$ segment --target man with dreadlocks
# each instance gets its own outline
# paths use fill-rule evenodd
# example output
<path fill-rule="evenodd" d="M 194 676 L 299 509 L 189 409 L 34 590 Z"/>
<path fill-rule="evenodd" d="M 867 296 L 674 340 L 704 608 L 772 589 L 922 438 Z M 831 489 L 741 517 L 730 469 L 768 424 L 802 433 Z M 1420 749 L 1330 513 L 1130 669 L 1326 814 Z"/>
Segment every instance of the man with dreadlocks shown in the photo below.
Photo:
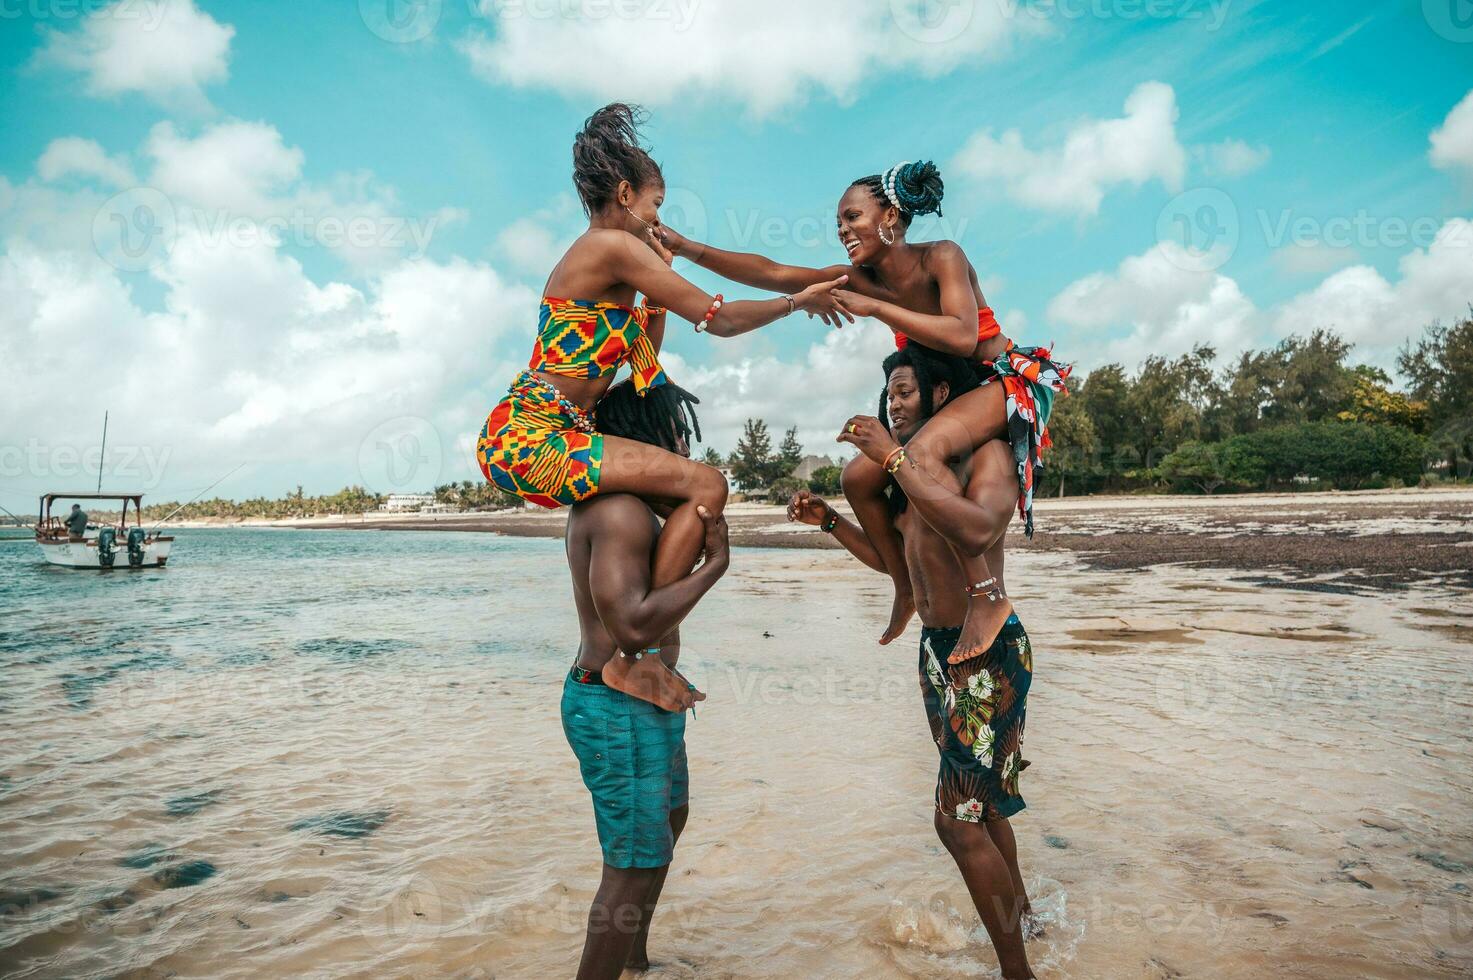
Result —
<path fill-rule="evenodd" d="M 683 709 L 706 697 L 674 669 L 678 653 L 678 625 L 729 567 L 726 519 L 702 507 L 697 511 L 704 524 L 704 562 L 687 576 L 655 589 L 651 583 L 652 559 L 662 531 L 659 519 L 644 498 L 625 493 L 602 493 L 570 507 L 565 544 L 581 631 L 578 657 L 565 681 L 561 705 L 562 725 L 592 799 L 603 856 L 602 880 L 591 906 L 578 978 L 616 978 L 625 969 L 648 969 L 647 930 L 689 809 Z M 600 433 L 653 445 L 688 459 L 690 437 L 701 438 L 693 407 L 699 400 L 670 382 L 639 395 L 628 380 L 612 386 L 595 408 L 595 426 Z M 644 674 L 664 690 L 633 695 L 606 685 L 601 672 L 618 651 L 655 664 Z M 682 710 L 663 710 L 655 702 L 679 704 Z"/>
<path fill-rule="evenodd" d="M 921 689 L 932 736 L 940 753 L 934 821 L 936 832 L 957 864 L 995 948 L 1004 978 L 1032 977 L 1024 946 L 1024 928 L 1032 923 L 1009 818 L 1024 808 L 1018 785 L 1026 703 L 1032 669 L 1030 641 L 1016 615 L 1009 616 L 995 642 L 980 656 L 950 664 L 968 609 L 968 580 L 962 558 L 983 555 L 994 576 L 1002 578 L 1003 542 L 1016 492 L 1007 479 L 1014 458 L 1006 440 L 991 440 L 971 456 L 970 470 L 956 474 L 962 494 L 942 493 L 924 472 L 905 464 L 905 444 L 946 404 L 978 386 L 976 373 L 964 358 L 941 354 L 913 342 L 884 360 L 886 384 L 877 418 L 857 416 L 845 427 L 845 437 L 890 473 L 889 501 L 922 625 L 919 667 Z M 790 500 L 788 519 L 819 526 L 871 569 L 888 575 L 883 557 L 862 528 L 841 516 L 821 497 L 802 490 Z"/>

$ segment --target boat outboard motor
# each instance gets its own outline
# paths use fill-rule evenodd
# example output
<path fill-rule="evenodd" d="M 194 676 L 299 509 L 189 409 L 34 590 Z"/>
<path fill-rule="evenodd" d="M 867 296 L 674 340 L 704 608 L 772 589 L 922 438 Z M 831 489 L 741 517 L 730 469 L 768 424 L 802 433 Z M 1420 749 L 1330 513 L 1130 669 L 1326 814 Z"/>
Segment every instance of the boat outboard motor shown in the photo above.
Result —
<path fill-rule="evenodd" d="M 135 527 L 129 530 L 127 541 L 128 560 L 131 567 L 137 568 L 142 566 L 144 561 L 144 548 L 146 533 L 141 527 Z"/>
<path fill-rule="evenodd" d="M 104 568 L 113 568 L 116 552 L 116 529 L 111 527 L 105 527 L 100 530 L 97 542 L 99 565 Z"/>

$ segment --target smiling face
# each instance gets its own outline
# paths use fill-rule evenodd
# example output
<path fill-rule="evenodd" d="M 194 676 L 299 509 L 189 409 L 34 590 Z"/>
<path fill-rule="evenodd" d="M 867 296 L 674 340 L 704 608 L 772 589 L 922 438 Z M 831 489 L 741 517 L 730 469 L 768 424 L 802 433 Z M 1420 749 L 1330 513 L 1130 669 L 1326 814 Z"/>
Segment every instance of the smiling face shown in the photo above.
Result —
<path fill-rule="evenodd" d="M 886 225 L 886 236 L 893 238 L 899 231 L 896 211 L 893 207 L 882 205 L 867 187 L 855 185 L 848 188 L 839 203 L 837 214 L 838 233 L 841 245 L 845 248 L 851 263 L 857 266 L 870 264 L 886 246 L 879 236 L 879 228 Z"/>
<path fill-rule="evenodd" d="M 663 181 L 650 181 L 638 191 L 627 181 L 621 181 L 616 200 L 621 209 L 627 231 L 642 239 L 648 238 L 652 229 L 657 231 L 660 226 L 659 208 L 663 205 L 666 189 Z"/>

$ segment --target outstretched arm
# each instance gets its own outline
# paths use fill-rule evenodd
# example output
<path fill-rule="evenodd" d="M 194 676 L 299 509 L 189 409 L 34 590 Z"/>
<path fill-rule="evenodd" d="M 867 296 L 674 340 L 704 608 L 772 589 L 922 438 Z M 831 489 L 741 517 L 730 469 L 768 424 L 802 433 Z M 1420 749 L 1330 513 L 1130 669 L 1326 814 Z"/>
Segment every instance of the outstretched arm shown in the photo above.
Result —
<path fill-rule="evenodd" d="M 999 537 L 998 514 L 1009 515 L 1016 486 L 1012 482 L 972 479 L 961 494 L 940 485 L 922 469 L 903 461 L 893 475 L 923 520 L 962 554 L 973 557 L 982 555 Z M 871 459 L 883 466 L 901 448 L 877 418 L 867 416 L 856 416 L 848 420 L 838 441 L 852 443 Z M 1001 486 L 1008 494 L 1000 509 L 995 496 Z M 1007 521 L 1005 516 L 1000 525 L 1005 529 Z"/>
<path fill-rule="evenodd" d="M 832 521 L 832 535 L 851 554 L 872 569 L 883 574 L 889 574 L 881 558 L 863 529 L 840 515 L 821 497 L 805 489 L 792 495 L 788 507 L 788 520 L 821 527 Z"/>
<path fill-rule="evenodd" d="M 650 585 L 654 531 L 647 520 L 628 521 L 626 514 L 613 510 L 596 511 L 588 516 L 596 520 L 590 555 L 589 577 L 594 605 L 601 621 L 621 651 L 632 652 L 655 646 L 676 627 L 723 575 L 729 566 L 728 532 L 724 516 L 714 516 L 703 507 L 698 509 L 706 530 L 706 560 L 688 576 L 655 590 Z"/>
<path fill-rule="evenodd" d="M 964 357 L 972 357 L 978 343 L 978 301 L 972 286 L 970 265 L 960 247 L 950 242 L 937 242 L 927 256 L 928 270 L 937 282 L 942 313 L 937 315 L 919 313 L 886 301 L 864 296 L 850 290 L 839 290 L 838 294 L 844 306 L 857 315 L 875 317 L 895 331 L 931 349 Z"/>
<path fill-rule="evenodd" d="M 605 258 L 620 280 L 629 284 L 656 304 L 667 308 L 693 323 L 701 323 L 712 306 L 713 297 L 672 270 L 649 245 L 627 232 L 610 231 L 601 234 L 599 240 Z M 707 332 L 720 337 L 734 336 L 757 329 L 798 310 L 816 314 L 831 326 L 841 326 L 845 318 L 853 323 L 853 318 L 833 298 L 834 290 L 848 282 L 844 277 L 808 286 L 790 299 L 782 297 L 765 300 L 739 300 L 725 303 L 706 327 Z"/>
<path fill-rule="evenodd" d="M 786 292 L 794 292 L 815 284 L 835 279 L 852 271 L 849 266 L 835 265 L 820 269 L 781 264 L 758 254 L 727 251 L 691 240 L 664 226 L 660 230 L 662 243 L 672 254 L 681 256 L 725 278 L 751 287 Z"/>

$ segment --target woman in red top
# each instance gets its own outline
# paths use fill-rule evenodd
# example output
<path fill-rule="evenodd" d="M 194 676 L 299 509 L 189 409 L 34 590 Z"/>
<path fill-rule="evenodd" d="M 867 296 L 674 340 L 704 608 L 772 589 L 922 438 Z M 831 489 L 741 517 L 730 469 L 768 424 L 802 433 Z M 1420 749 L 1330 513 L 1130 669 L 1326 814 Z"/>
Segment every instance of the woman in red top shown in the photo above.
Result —
<path fill-rule="evenodd" d="M 890 622 L 880 642 L 888 643 L 901 633 L 915 609 L 899 540 L 892 525 L 884 494 L 889 479 L 882 466 L 915 465 L 935 482 L 938 494 L 958 494 L 961 485 L 950 467 L 993 439 L 1008 439 L 1017 465 L 1018 505 L 1028 534 L 1032 531 L 1032 487 L 1042 448 L 1047 445 L 1046 423 L 1055 393 L 1062 391 L 1068 368 L 1054 365 L 1045 349 L 1016 347 L 1002 332 L 983 295 L 976 271 L 954 241 L 908 242 L 906 235 L 914 216 L 939 212 L 945 186 L 933 162 L 906 163 L 852 182 L 840 200 L 837 213 L 838 237 L 848 253 L 849 264 L 816 269 L 784 265 L 756 254 L 728 252 L 688 240 L 666 227 L 660 232 L 666 248 L 732 280 L 759 288 L 793 290 L 848 275 L 847 288 L 834 292 L 849 313 L 876 318 L 894 331 L 898 347 L 912 340 L 936 351 L 971 358 L 985 384 L 943 408 L 900 452 L 886 432 L 868 424 L 869 417 L 852 418 L 839 439 L 855 444 L 864 454 L 844 468 L 844 490 L 860 522 L 881 555 L 897 589 Z M 993 643 L 1013 609 L 980 555 L 958 554 L 972 582 L 970 611 L 952 663 L 980 654 Z M 998 514 L 995 533 L 1005 533 L 1007 514 Z"/>

